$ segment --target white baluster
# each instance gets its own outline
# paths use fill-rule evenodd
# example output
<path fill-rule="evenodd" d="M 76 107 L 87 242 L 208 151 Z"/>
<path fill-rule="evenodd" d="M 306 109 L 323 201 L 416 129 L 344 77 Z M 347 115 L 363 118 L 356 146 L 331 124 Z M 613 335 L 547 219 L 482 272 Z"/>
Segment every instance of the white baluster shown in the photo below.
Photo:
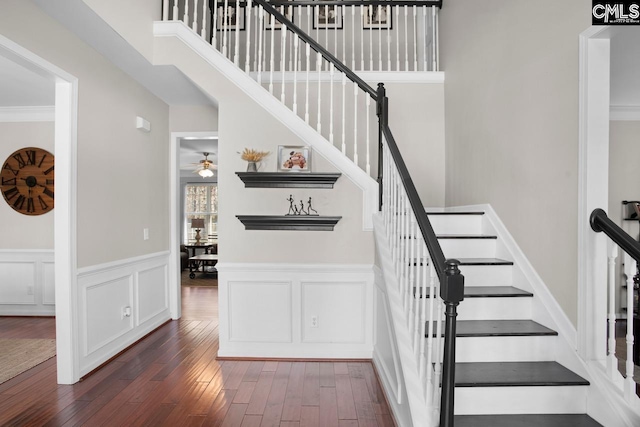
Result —
<path fill-rule="evenodd" d="M 324 32 L 325 37 L 325 41 L 324 46 L 327 50 L 329 49 L 328 40 L 328 36 L 330 28 L 329 29 L 328 25 Z M 327 25 L 329 21 L 328 16 L 329 18 L 328 7 L 326 4 L 324 7 L 325 12 L 325 16 L 327 20 Z M 328 62 L 327 64 L 326 61 L 324 66 L 328 66 Z M 336 7 L 334 6 L 333 6 L 334 8 Z"/>
<path fill-rule="evenodd" d="M 419 329 L 418 324 L 417 312 L 415 302 L 419 299 L 414 294 L 412 298 L 411 288 L 415 286 L 416 274 L 415 276 L 416 269 L 420 269 L 420 261 L 417 256 L 414 237 L 416 224 L 413 213 L 410 209 L 410 206 L 407 200 L 407 207 L 405 215 L 409 224 L 409 229 L 407 233 L 404 237 L 405 241 L 409 244 L 410 250 L 410 262 L 409 281 L 410 285 L 407 293 L 409 298 L 409 306 L 410 316 L 409 323 L 410 327 L 412 344 L 411 346 L 415 356 L 416 355 L 418 334 Z"/>
<path fill-rule="evenodd" d="M 192 0 L 194 1 L 194 5 L 193 20 L 192 27 L 193 31 L 197 33 L 198 17 L 198 1 L 200 0 Z M 188 3 L 188 0 L 185 2 Z"/>
<path fill-rule="evenodd" d="M 169 1 L 167 0 L 163 0 L 163 9 L 162 7 L 163 13 L 162 20 L 164 21 L 168 21 L 169 19 Z"/>
<path fill-rule="evenodd" d="M 392 70 L 391 65 L 392 54 L 391 51 L 391 39 L 392 41 L 391 32 L 391 25 L 387 25 L 387 70 L 390 71 Z M 387 10 L 386 16 L 389 21 L 389 24 L 391 24 L 392 16 L 392 10 L 389 6 L 385 6 Z"/>
<path fill-rule="evenodd" d="M 444 350 L 442 334 L 443 323 L 444 305 L 438 295 L 436 298 L 438 299 L 436 313 L 436 346 L 435 351 L 436 356 L 435 371 L 435 375 L 434 382 L 439 385 L 442 377 L 442 370 L 443 354 Z M 435 401 L 431 403 L 437 406 L 439 399 L 439 392 L 434 395 Z M 436 289 L 436 294 L 439 295 L 439 289 Z M 441 286 L 440 282 L 437 286 Z"/>
<path fill-rule="evenodd" d="M 396 32 L 396 71 L 401 71 L 400 66 L 400 32 L 399 28 Z M 399 12 L 400 8 L 398 5 L 396 8 L 395 6 L 396 18 L 396 22 L 399 27 Z"/>
<path fill-rule="evenodd" d="M 427 261 L 427 249 L 420 232 L 418 235 L 418 246 L 422 249 L 423 257 L 425 261 L 422 266 L 421 287 L 420 293 L 421 299 L 421 316 L 420 320 L 421 332 L 420 355 L 419 373 L 422 384 L 426 381 L 425 374 L 425 370 L 426 356 L 425 352 L 426 336 L 425 337 L 427 316 L 426 311 L 427 291 L 427 280 L 434 280 L 428 276 L 429 269 Z"/>
<path fill-rule="evenodd" d="M 624 383 L 624 395 L 627 402 L 632 402 L 636 400 L 636 385 L 634 379 L 633 346 L 634 348 L 634 284 L 633 277 L 637 272 L 637 263 L 629 255 L 625 253 L 625 272 L 627 279 L 627 320 L 626 343 L 627 358 L 625 366 L 626 376 Z"/>
<path fill-rule="evenodd" d="M 288 19 L 290 15 L 293 20 L 293 10 L 291 6 L 287 6 L 283 9 L 285 10 L 284 16 Z M 294 38 L 297 38 L 297 34 L 296 36 L 292 31 L 291 43 L 291 47 L 290 51 L 292 51 L 293 50 Z M 289 55 L 289 65 L 288 70 L 292 70 L 293 68 L 292 57 L 293 56 Z M 287 26 L 283 24 L 282 27 L 282 31 L 287 32 Z M 290 14 L 289 13 L 290 10 Z"/>
<path fill-rule="evenodd" d="M 270 66 L 269 75 L 269 92 L 273 95 L 273 77 L 275 69 L 274 39 L 275 27 L 274 19 L 273 15 L 269 14 L 270 32 L 270 58 L 269 62 Z"/>
<path fill-rule="evenodd" d="M 412 6 L 413 10 L 413 59 L 414 57 L 413 65 L 413 69 L 414 71 L 418 71 L 418 55 L 417 50 L 418 46 L 417 31 L 418 31 L 417 24 L 417 10 L 416 6 Z"/>
<path fill-rule="evenodd" d="M 306 47 L 306 83 L 305 106 L 305 122 L 309 125 L 309 98 L 310 76 L 310 46 L 307 42 Z"/>
<path fill-rule="evenodd" d="M 286 28 L 284 25 L 281 28 L 281 71 L 282 75 L 281 88 L 281 101 L 284 105 L 285 101 L 285 83 L 286 61 L 286 37 L 287 33 Z"/>
<path fill-rule="evenodd" d="M 293 72 L 293 82 L 294 86 L 293 91 L 293 113 L 297 116 L 297 81 L 298 59 L 299 37 L 292 34 L 293 41 L 294 45 Z"/>
<path fill-rule="evenodd" d="M 409 42 L 408 35 L 408 8 L 405 4 L 404 9 L 404 37 L 405 41 L 404 46 L 405 44 L 405 67 L 404 71 L 409 71 L 409 59 L 408 46 Z"/>
<path fill-rule="evenodd" d="M 347 64 L 346 50 L 345 48 L 346 38 L 343 34 L 342 37 L 342 63 Z M 341 10 L 343 22 L 346 18 L 346 8 L 345 6 L 341 6 Z"/>
<path fill-rule="evenodd" d="M 342 73 L 342 113 L 341 128 L 342 146 L 341 150 L 343 155 L 346 155 L 346 86 L 347 78 L 345 73 Z"/>
<path fill-rule="evenodd" d="M 334 94 L 334 76 L 335 72 L 334 64 L 330 62 L 329 66 L 330 78 L 330 106 L 329 121 L 330 119 L 329 128 L 329 141 L 333 146 L 334 140 L 334 98 L 333 100 Z"/>
<path fill-rule="evenodd" d="M 376 71 L 381 71 L 383 70 L 382 65 L 382 36 L 383 30 L 381 27 L 378 32 L 379 39 L 378 42 L 378 70 Z M 378 5 L 377 8 L 378 13 L 378 17 L 380 17 L 382 6 Z"/>
<path fill-rule="evenodd" d="M 373 71 L 373 40 L 373 33 L 370 29 L 370 31 L 368 31 L 369 39 L 369 71 Z M 369 16 L 367 19 L 372 19 L 373 13 L 373 6 L 368 6 L 368 10 Z"/>
<path fill-rule="evenodd" d="M 185 0 L 184 5 L 184 10 L 183 21 L 188 27 L 189 25 L 189 0 Z"/>
<path fill-rule="evenodd" d="M 355 5 L 351 5 L 351 27 L 352 31 L 351 40 L 352 43 L 351 50 L 352 59 L 351 64 L 351 70 L 355 70 L 356 51 L 355 48 L 355 16 L 356 14 Z"/>
<path fill-rule="evenodd" d="M 252 0 L 248 0 L 247 5 L 246 13 L 247 17 L 246 28 L 246 37 L 245 72 L 251 72 L 250 65 L 251 40 L 251 24 L 252 20 L 251 16 L 252 6 Z"/>
<path fill-rule="evenodd" d="M 429 266 L 430 277 L 429 288 L 429 319 L 426 332 L 427 348 L 426 353 L 427 357 L 426 364 L 427 370 L 426 374 L 427 380 L 427 384 L 432 386 L 427 388 L 426 402 L 430 406 L 435 399 L 434 395 L 439 383 L 433 378 L 435 374 L 434 370 L 431 366 L 440 362 L 436 359 L 434 362 L 435 350 L 436 347 L 434 343 L 435 323 L 436 297 L 436 272 L 430 259 Z"/>
<path fill-rule="evenodd" d="M 607 362 L 607 373 L 612 380 L 617 374 L 616 344 L 615 327 L 616 318 L 615 313 L 615 300 L 616 282 L 615 278 L 616 266 L 616 259 L 618 255 L 618 246 L 610 240 L 608 240 L 608 292 L 609 296 L 608 319 L 608 333 L 609 337 L 608 341 Z"/>
<path fill-rule="evenodd" d="M 316 61 L 318 77 L 317 86 L 317 127 L 316 125 L 317 132 L 321 134 L 322 125 L 321 120 L 321 83 L 322 61 L 322 57 L 320 52 L 317 52 Z"/>
<path fill-rule="evenodd" d="M 225 57 L 227 57 L 227 40 L 228 18 L 228 0 L 224 0 L 224 5 L 222 13 L 222 33 L 223 31 L 222 40 L 222 52 Z"/>
<path fill-rule="evenodd" d="M 233 62 L 237 67 L 239 63 L 239 48 L 240 42 L 239 38 L 241 25 L 240 12 L 240 1 L 236 0 L 236 9 L 235 14 L 236 18 L 235 39 L 234 59 Z"/>
<path fill-rule="evenodd" d="M 298 18 L 297 22 L 300 23 L 302 22 L 302 7 L 297 7 L 298 14 Z M 302 71 L 302 64 L 301 59 L 298 65 L 298 69 Z M 294 8 L 294 10 L 295 12 L 296 8 Z M 307 8 L 306 6 L 305 8 Z"/>
<path fill-rule="evenodd" d="M 218 12 L 218 0 L 214 0 L 213 18 L 212 27 L 212 37 L 211 35 L 212 40 L 211 44 L 217 49 L 218 49 L 217 42 L 217 28 L 218 24 L 217 20 Z"/>
<path fill-rule="evenodd" d="M 354 82 L 354 118 L 353 120 L 354 136 L 353 162 L 358 166 L 358 106 L 358 98 L 359 90 L 358 86 Z"/>
<path fill-rule="evenodd" d="M 207 11 L 207 2 L 206 0 L 202 0 L 202 14 L 201 33 L 201 37 L 206 40 L 206 31 Z"/>
<path fill-rule="evenodd" d="M 370 127 L 371 107 L 370 109 L 371 101 L 371 97 L 367 94 L 365 94 L 366 104 L 366 108 L 365 112 L 366 116 L 366 142 L 365 146 L 366 150 L 366 171 L 369 176 L 371 173 L 370 150 Z"/>
<path fill-rule="evenodd" d="M 360 66 L 360 70 L 363 71 L 365 70 L 364 59 L 364 25 L 360 25 L 361 31 L 360 47 L 361 57 Z M 360 22 L 362 23 L 364 22 L 365 12 L 364 6 L 360 5 Z"/>
<path fill-rule="evenodd" d="M 437 9 L 434 5 L 432 8 L 433 20 L 433 49 L 434 53 L 433 66 L 433 71 L 438 71 L 439 67 L 439 39 L 438 35 L 439 17 Z"/>
<path fill-rule="evenodd" d="M 422 6 L 423 14 L 423 26 L 424 30 L 423 45 L 423 71 L 428 71 L 427 64 L 427 46 L 426 39 L 428 26 L 427 25 L 427 6 Z"/>
<path fill-rule="evenodd" d="M 258 13 L 258 26 L 257 30 L 258 38 L 258 51 L 257 60 L 258 82 L 262 86 L 262 82 L 263 60 L 263 37 L 264 13 L 261 5 L 257 7 Z"/>

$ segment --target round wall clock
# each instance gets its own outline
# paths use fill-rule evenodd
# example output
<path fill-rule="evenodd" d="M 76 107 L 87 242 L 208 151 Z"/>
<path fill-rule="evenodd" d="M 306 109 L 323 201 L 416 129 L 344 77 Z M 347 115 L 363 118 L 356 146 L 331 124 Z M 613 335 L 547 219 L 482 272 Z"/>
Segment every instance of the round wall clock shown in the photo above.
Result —
<path fill-rule="evenodd" d="M 28 147 L 17 150 L 8 157 L 4 163 L 0 174 L 1 180 L 0 190 L 6 202 L 17 212 L 27 215 L 40 215 L 52 210 L 54 206 L 54 156 L 49 152 L 40 148 Z"/>

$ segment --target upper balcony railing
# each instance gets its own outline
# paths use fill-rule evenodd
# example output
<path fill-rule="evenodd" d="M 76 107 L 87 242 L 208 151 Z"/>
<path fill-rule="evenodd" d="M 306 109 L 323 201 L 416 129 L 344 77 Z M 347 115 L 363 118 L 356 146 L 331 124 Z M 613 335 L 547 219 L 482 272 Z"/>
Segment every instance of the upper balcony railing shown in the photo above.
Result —
<path fill-rule="evenodd" d="M 268 3 L 354 71 L 438 71 L 438 11 L 442 1 L 410 0 L 272 0 Z M 257 72 L 260 67 L 257 46 L 262 45 L 263 49 L 262 62 L 267 60 L 267 52 L 276 58 L 283 56 L 283 50 L 293 52 L 293 39 L 288 40 L 289 46 L 282 46 L 279 39 L 282 25 L 254 2 L 226 0 L 164 0 L 163 20 L 182 20 L 222 52 L 233 52 L 243 58 L 247 56 L 247 48 L 254 48 L 249 53 L 250 61 L 237 64 L 246 72 Z M 282 65 L 287 72 L 294 69 L 290 58 L 284 62 L 275 59 L 276 71 Z M 304 71 L 306 64 L 301 63 L 297 70 Z M 311 71 L 315 71 L 316 63 L 311 63 Z"/>

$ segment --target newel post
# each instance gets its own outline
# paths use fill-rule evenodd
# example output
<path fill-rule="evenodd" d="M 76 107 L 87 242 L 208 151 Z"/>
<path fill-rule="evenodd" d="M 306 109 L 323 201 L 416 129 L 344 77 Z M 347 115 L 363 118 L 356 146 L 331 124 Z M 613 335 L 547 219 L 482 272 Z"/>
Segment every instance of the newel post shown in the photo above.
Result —
<path fill-rule="evenodd" d="M 383 83 L 378 83 L 377 92 L 377 107 L 376 111 L 379 122 L 379 133 L 378 156 L 378 179 L 377 177 L 379 194 L 379 210 L 382 211 L 383 183 L 383 128 L 388 125 L 388 100 L 386 97 L 386 90 Z"/>
<path fill-rule="evenodd" d="M 446 307 L 445 314 L 446 318 L 445 329 L 444 356 L 443 367 L 442 388 L 440 415 L 440 427 L 454 427 L 454 403 L 455 381 L 456 325 L 457 307 L 464 297 L 464 276 L 462 276 L 458 267 L 459 261 L 455 259 L 448 259 L 446 263 L 445 273 L 446 277 L 445 283 L 441 283 L 440 295 L 444 302 Z"/>

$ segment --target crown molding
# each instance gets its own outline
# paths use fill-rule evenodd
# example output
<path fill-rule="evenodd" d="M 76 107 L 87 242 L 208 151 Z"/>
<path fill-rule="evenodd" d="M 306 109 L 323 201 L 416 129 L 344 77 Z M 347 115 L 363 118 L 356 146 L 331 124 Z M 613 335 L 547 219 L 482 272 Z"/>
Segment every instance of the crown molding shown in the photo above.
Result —
<path fill-rule="evenodd" d="M 28 106 L 22 107 L 0 107 L 0 122 L 54 122 L 54 106 Z"/>

